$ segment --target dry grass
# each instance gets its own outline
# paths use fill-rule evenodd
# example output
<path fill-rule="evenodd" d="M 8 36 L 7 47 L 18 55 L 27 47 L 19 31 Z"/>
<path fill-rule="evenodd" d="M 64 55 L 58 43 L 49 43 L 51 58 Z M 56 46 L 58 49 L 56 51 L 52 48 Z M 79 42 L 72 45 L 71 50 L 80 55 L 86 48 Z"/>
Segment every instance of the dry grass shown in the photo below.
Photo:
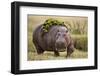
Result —
<path fill-rule="evenodd" d="M 29 61 L 34 60 L 54 60 L 67 59 L 71 58 L 70 59 L 72 58 L 74 59 L 81 58 L 87 58 L 88 57 L 87 52 L 79 51 L 80 50 L 75 50 L 70 57 L 66 58 L 67 51 L 66 53 L 66 51 L 64 52 L 60 52 L 60 56 L 56 57 L 54 56 L 54 52 L 51 52 L 45 51 L 43 54 L 39 55 L 35 52 L 28 52 L 28 59 Z"/>

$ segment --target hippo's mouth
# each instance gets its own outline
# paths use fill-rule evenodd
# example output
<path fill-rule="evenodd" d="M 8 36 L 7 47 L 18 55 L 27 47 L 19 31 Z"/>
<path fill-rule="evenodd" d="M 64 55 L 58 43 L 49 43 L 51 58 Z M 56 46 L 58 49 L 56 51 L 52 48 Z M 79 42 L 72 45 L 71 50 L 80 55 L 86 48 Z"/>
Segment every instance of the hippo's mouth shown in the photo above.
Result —
<path fill-rule="evenodd" d="M 65 49 L 66 47 L 66 45 L 64 44 L 58 45 L 60 44 L 56 44 L 56 48 L 59 49 Z"/>
<path fill-rule="evenodd" d="M 61 52 L 65 51 L 66 49 L 66 47 L 64 46 L 60 47 L 56 47 L 56 51 L 57 50 Z"/>
<path fill-rule="evenodd" d="M 55 47 L 57 51 L 65 51 L 66 47 L 66 44 L 64 43 L 55 43 Z"/>
<path fill-rule="evenodd" d="M 63 52 L 67 49 L 64 48 L 62 49 L 57 49 L 57 51 L 62 52 Z"/>

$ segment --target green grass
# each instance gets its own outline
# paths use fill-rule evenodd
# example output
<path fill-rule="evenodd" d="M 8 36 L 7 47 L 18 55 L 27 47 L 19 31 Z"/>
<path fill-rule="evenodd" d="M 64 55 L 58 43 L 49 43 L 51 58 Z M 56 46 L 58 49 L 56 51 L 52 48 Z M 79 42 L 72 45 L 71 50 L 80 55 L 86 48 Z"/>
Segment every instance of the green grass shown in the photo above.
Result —
<path fill-rule="evenodd" d="M 72 36 L 74 43 L 74 47 L 77 49 L 84 51 L 88 51 L 88 39 L 87 35 L 72 35 Z"/>

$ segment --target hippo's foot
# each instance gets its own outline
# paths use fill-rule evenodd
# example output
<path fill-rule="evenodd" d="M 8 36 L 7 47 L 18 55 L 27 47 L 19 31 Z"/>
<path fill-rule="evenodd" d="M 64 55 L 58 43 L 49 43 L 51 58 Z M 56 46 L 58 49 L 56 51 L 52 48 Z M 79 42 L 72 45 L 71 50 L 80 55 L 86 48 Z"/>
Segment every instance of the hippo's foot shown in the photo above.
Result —
<path fill-rule="evenodd" d="M 59 56 L 59 52 L 58 51 L 54 51 L 54 56 L 57 56 L 55 57 Z"/>
<path fill-rule="evenodd" d="M 67 51 L 67 55 L 66 58 L 69 58 L 73 52 L 74 51 Z"/>
<path fill-rule="evenodd" d="M 39 55 L 44 53 L 44 50 L 37 50 L 37 54 Z"/>
<path fill-rule="evenodd" d="M 66 55 L 66 58 L 69 58 L 70 56 L 71 55 Z"/>

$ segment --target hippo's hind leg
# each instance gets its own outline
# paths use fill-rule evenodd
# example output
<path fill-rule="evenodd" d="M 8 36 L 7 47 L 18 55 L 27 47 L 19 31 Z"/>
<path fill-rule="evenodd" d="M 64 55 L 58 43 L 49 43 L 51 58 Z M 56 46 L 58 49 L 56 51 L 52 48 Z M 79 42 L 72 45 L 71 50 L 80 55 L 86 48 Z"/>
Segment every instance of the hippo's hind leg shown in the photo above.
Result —
<path fill-rule="evenodd" d="M 41 54 L 45 51 L 37 44 L 35 44 L 36 50 L 37 50 L 37 54 Z"/>

